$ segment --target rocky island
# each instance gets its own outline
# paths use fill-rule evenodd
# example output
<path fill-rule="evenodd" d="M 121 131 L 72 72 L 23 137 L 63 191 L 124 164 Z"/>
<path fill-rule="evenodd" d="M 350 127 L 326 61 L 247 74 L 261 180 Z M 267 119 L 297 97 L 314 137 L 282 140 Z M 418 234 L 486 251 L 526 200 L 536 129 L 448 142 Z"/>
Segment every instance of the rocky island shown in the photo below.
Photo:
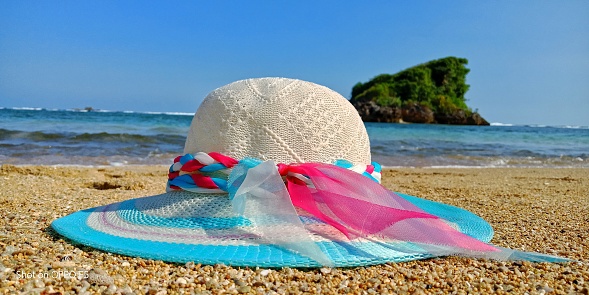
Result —
<path fill-rule="evenodd" d="M 466 75 L 470 71 L 466 66 L 468 60 L 464 58 L 452 57 L 446 57 L 415 66 L 395 74 L 382 74 L 365 83 L 358 82 L 353 88 L 350 101 L 358 111 L 363 121 L 368 122 L 391 122 L 455 124 L 460 125 L 490 125 L 487 121 L 479 115 L 477 111 L 472 111 L 466 104 L 465 94 L 470 87 L 466 82 Z"/>

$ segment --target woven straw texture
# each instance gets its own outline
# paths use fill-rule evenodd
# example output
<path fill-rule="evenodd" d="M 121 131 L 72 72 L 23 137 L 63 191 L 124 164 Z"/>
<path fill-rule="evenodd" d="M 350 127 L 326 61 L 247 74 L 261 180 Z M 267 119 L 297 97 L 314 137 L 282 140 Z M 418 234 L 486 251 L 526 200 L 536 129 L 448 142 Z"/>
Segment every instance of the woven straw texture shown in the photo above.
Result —
<path fill-rule="evenodd" d="M 273 160 L 278 163 L 297 163 L 312 162 L 333 163 L 339 159 L 344 159 L 356 164 L 371 164 L 369 140 L 364 125 L 354 107 L 341 95 L 323 86 L 305 81 L 283 78 L 260 78 L 238 81 L 214 90 L 204 100 L 195 115 L 187 138 L 184 153 L 207 152 L 218 152 L 237 159 L 251 157 L 266 160 Z"/>

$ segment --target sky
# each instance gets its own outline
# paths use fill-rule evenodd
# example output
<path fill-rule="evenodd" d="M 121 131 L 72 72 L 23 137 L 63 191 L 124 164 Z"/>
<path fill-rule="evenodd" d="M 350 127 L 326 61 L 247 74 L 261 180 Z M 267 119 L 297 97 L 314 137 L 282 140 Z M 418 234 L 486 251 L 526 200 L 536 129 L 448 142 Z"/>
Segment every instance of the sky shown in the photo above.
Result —
<path fill-rule="evenodd" d="M 49 1 L 0 0 L 0 107 L 36 107 L 65 109 L 91 107 L 98 109 L 167 112 L 195 112 L 203 98 L 214 89 L 237 80 L 260 77 L 285 77 L 305 80 L 327 86 L 349 99 L 353 85 L 383 73 L 393 73 L 435 59 L 451 56 L 466 58 L 469 62 L 467 105 L 491 122 L 522 124 L 568 125 L 589 126 L 589 1 L 574 0 L 556 1 L 532 0 L 524 1 L 246 1 Z"/>

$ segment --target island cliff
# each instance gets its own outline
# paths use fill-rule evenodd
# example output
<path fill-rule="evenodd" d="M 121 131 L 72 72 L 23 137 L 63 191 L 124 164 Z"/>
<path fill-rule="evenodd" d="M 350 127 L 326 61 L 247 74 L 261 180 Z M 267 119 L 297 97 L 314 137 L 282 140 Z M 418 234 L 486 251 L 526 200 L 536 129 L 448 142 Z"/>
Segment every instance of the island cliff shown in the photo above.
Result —
<path fill-rule="evenodd" d="M 471 110 L 466 104 L 465 94 L 470 87 L 466 82 L 466 75 L 470 70 L 465 66 L 468 62 L 466 58 L 447 57 L 435 60 L 407 69 L 395 74 L 382 74 L 365 83 L 358 83 L 353 87 L 350 101 L 358 111 L 363 121 L 368 122 L 394 122 L 427 123 L 470 125 L 489 125 L 489 123 L 476 112 Z"/>

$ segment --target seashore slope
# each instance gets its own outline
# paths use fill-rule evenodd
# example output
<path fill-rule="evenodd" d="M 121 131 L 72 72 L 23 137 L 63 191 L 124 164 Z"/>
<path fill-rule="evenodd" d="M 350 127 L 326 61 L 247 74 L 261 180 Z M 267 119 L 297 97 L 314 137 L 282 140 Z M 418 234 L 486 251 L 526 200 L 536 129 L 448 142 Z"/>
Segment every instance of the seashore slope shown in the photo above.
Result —
<path fill-rule="evenodd" d="M 277 269 L 235 268 L 223 265 L 207 266 L 190 263 L 184 265 L 111 254 L 65 241 L 49 227 L 53 220 L 76 211 L 128 199 L 159 194 L 164 191 L 167 166 L 84 167 L 34 166 L 2 165 L 0 169 L 0 293 L 16 293 L 28 291 L 50 294 L 54 293 L 159 294 L 192 293 L 217 294 L 225 291 L 230 294 L 247 293 L 257 294 L 312 293 L 396 293 L 400 294 L 459 293 L 483 293 L 540 294 L 553 292 L 557 294 L 589 294 L 589 169 L 579 168 L 397 168 L 383 170 L 383 184 L 389 189 L 465 208 L 479 215 L 491 223 L 495 231 L 492 243 L 499 246 L 563 256 L 578 261 L 564 264 L 491 261 L 452 257 L 366 267 L 349 268 L 295 269 L 289 268 Z"/>

